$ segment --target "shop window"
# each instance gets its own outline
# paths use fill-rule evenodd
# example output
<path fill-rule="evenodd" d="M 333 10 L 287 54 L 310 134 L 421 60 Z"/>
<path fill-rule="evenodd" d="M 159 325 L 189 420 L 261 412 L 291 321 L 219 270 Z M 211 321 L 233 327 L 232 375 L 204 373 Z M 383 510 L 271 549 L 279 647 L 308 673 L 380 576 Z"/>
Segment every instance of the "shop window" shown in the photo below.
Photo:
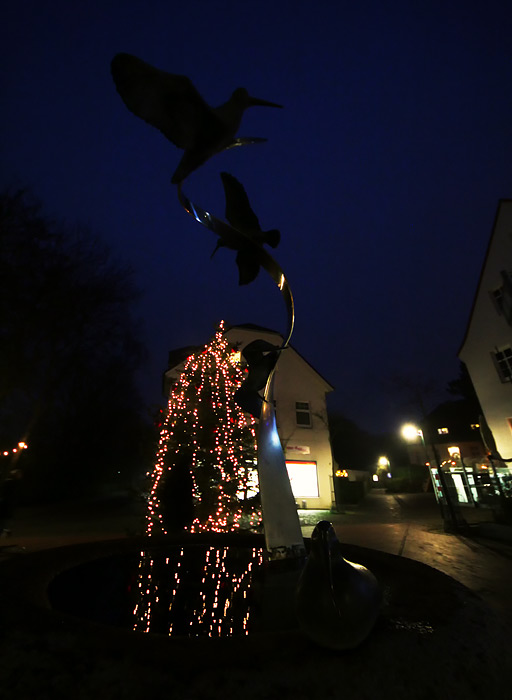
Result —
<path fill-rule="evenodd" d="M 286 461 L 286 466 L 290 480 L 292 491 L 295 498 L 315 498 L 319 497 L 319 493 L 317 467 L 317 463 L 313 461 L 309 462 L 290 461 Z"/>

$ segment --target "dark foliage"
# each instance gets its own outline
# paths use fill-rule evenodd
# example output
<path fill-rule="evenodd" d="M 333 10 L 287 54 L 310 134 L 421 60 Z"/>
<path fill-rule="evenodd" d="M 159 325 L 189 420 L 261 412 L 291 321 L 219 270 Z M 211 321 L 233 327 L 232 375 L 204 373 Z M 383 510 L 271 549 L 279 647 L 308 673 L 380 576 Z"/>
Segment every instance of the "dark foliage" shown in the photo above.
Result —
<path fill-rule="evenodd" d="M 131 305 L 137 296 L 129 271 L 116 263 L 107 248 L 86 230 L 62 225 L 47 218 L 26 191 L 0 193 L 0 277 L 3 281 L 0 305 L 0 446 L 5 450 L 23 439 L 29 446 L 19 463 L 24 472 L 24 492 L 42 497 L 76 496 L 94 491 L 100 482 L 118 480 L 134 468 L 145 430 L 138 414 L 140 403 L 134 383 L 135 372 L 144 355 L 131 313 Z"/>
<path fill-rule="evenodd" d="M 393 470 L 398 465 L 408 464 L 407 452 L 403 442 L 398 434 L 384 434 L 374 435 L 363 430 L 351 420 L 340 414 L 330 413 L 329 418 L 329 428 L 334 459 L 340 468 L 362 470 L 375 471 L 379 456 L 385 455 L 389 460 Z"/>

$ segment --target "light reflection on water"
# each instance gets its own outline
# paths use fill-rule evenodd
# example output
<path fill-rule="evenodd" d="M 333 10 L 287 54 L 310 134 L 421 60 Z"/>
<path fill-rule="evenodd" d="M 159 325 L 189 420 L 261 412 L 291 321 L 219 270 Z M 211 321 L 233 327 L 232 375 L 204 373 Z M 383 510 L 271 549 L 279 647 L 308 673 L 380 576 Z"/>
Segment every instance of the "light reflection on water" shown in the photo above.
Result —
<path fill-rule="evenodd" d="M 139 632 L 191 637 L 203 636 L 218 637 L 247 635 L 258 616 L 259 599 L 264 571 L 264 550 L 260 548 L 193 544 L 185 546 L 170 546 L 143 551 L 136 555 L 116 555 L 100 558 L 64 571 L 53 580 L 48 589 L 48 597 L 53 608 L 78 617 Z"/>
<path fill-rule="evenodd" d="M 249 634 L 251 612 L 256 603 L 252 587 L 253 579 L 262 573 L 263 549 L 227 547 L 194 546 L 177 548 L 165 554 L 141 551 L 140 556 L 136 590 L 136 601 L 133 611 L 133 630 L 171 635 L 220 637 Z"/>

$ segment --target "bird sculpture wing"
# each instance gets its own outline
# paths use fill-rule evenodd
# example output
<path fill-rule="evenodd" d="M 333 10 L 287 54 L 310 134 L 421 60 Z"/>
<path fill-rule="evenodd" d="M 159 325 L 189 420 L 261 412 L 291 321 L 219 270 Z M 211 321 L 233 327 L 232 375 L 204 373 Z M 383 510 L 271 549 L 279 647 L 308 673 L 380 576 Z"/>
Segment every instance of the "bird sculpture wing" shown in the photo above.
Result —
<path fill-rule="evenodd" d="M 158 69 L 130 54 L 120 53 L 115 56 L 111 63 L 111 71 L 117 90 L 128 109 L 137 116 L 158 129 L 179 148 L 186 149 L 194 147 L 194 139 L 205 119 L 215 120 L 216 116 L 187 77 L 166 72 Z"/>
<path fill-rule="evenodd" d="M 247 195 L 243 186 L 235 177 L 228 173 L 222 171 L 221 176 L 224 189 L 226 203 L 225 216 L 229 223 L 235 228 L 243 232 L 252 232 L 261 230 L 258 218 L 252 209 Z"/>

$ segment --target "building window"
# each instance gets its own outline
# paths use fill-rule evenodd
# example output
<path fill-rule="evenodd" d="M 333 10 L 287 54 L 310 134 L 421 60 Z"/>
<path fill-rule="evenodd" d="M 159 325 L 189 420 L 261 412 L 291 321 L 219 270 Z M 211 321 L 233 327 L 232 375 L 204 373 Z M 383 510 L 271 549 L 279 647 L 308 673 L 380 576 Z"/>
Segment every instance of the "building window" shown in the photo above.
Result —
<path fill-rule="evenodd" d="M 472 424 L 471 425 L 471 429 L 474 430 L 478 430 L 480 428 L 480 424 L 476 423 Z"/>
<path fill-rule="evenodd" d="M 446 427 L 442 427 L 437 429 L 438 434 L 447 434 L 449 433 L 449 429 Z"/>
<path fill-rule="evenodd" d="M 501 270 L 501 274 L 503 282 L 502 291 L 501 307 L 504 315 L 509 325 L 512 325 L 512 276 L 510 271 Z"/>
<path fill-rule="evenodd" d="M 319 498 L 319 493 L 317 467 L 317 463 L 313 461 L 308 462 L 290 461 L 286 461 L 286 466 L 290 480 L 292 491 L 295 498 Z"/>
<path fill-rule="evenodd" d="M 296 410 L 296 425 L 303 427 L 311 427 L 311 420 L 310 407 L 309 402 L 295 402 Z"/>
<path fill-rule="evenodd" d="M 509 345 L 501 350 L 496 350 L 493 354 L 495 365 L 502 382 L 512 382 L 512 349 Z"/>
<path fill-rule="evenodd" d="M 502 285 L 490 291 L 490 295 L 494 305 L 499 314 L 503 314 L 507 322 L 512 326 L 512 275 L 510 271 L 502 270 L 500 274 L 502 278 Z"/>
<path fill-rule="evenodd" d="M 498 287 L 490 292 L 491 298 L 499 314 L 503 313 L 502 312 L 503 298 L 503 287 Z"/>

